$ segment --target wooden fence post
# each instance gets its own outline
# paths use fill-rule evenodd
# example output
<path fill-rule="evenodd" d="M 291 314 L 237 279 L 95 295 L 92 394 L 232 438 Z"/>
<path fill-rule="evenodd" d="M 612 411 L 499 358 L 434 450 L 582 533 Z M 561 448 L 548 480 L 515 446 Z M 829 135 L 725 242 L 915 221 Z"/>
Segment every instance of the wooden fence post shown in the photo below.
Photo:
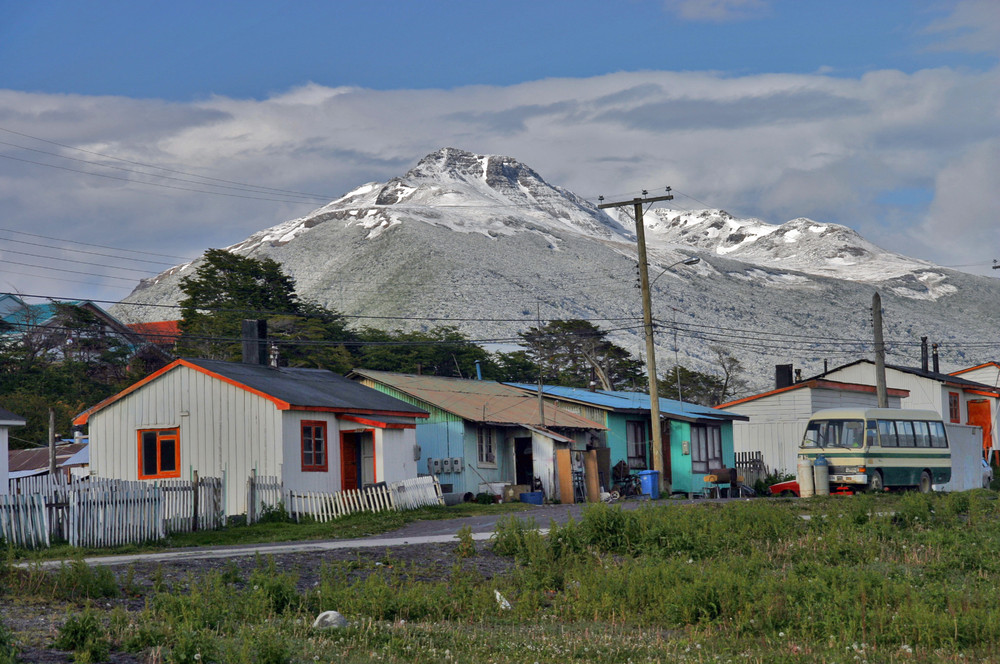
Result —
<path fill-rule="evenodd" d="M 199 520 L 199 477 L 198 472 L 196 469 L 193 473 L 193 505 L 192 528 L 192 532 L 197 532 L 199 528 L 198 518 Z"/>
<path fill-rule="evenodd" d="M 255 523 L 256 499 L 256 469 L 252 469 L 251 472 L 250 480 L 249 503 L 247 507 L 247 524 Z"/>

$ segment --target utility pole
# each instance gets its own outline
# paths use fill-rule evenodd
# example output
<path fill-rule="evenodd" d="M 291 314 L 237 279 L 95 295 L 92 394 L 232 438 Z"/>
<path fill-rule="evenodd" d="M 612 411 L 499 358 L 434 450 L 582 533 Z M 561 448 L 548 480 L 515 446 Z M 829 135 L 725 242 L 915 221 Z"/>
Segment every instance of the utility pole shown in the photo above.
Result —
<path fill-rule="evenodd" d="M 885 360 L 885 347 L 883 337 L 881 299 L 877 291 L 872 297 L 872 316 L 874 332 L 875 354 L 875 373 L 878 408 L 888 408 L 888 399 L 886 383 Z"/>
<path fill-rule="evenodd" d="M 646 359 L 650 400 L 653 469 L 659 473 L 659 491 L 662 491 L 665 483 L 659 403 L 654 337 L 653 331 L 647 255 L 643 219 L 643 204 L 670 200 L 674 197 L 669 194 L 663 196 L 647 197 L 647 191 L 643 190 L 643 198 L 635 198 L 631 200 L 611 203 L 603 203 L 603 196 L 600 197 L 599 209 L 622 207 L 633 205 L 634 209 L 638 251 L 640 285 L 642 296 L 643 315 L 646 351 Z"/>

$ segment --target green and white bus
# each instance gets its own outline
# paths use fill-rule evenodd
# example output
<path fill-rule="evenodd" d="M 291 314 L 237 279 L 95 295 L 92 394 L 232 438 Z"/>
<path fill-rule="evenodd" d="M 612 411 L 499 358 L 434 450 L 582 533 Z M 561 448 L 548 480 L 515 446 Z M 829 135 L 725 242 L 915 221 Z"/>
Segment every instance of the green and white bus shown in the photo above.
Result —
<path fill-rule="evenodd" d="M 830 491 L 881 491 L 891 487 L 916 487 L 922 492 L 931 492 L 933 484 L 943 484 L 951 480 L 951 452 L 944 423 L 935 411 L 868 408 L 844 408 L 818 411 L 809 419 L 798 457 L 813 460 L 822 455 L 829 465 Z"/>

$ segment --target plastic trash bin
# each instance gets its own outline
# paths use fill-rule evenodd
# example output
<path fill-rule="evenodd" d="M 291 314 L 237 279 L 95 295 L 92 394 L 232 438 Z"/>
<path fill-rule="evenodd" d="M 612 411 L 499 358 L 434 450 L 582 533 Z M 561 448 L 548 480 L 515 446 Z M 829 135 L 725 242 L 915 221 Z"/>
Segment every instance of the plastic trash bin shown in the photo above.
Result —
<path fill-rule="evenodd" d="M 659 498 L 659 471 L 653 470 L 645 470 L 638 473 L 640 481 L 640 489 L 643 494 L 655 498 Z"/>
<path fill-rule="evenodd" d="M 523 492 L 519 494 L 520 502 L 538 505 L 543 505 L 543 492 L 538 491 L 536 492 Z"/>

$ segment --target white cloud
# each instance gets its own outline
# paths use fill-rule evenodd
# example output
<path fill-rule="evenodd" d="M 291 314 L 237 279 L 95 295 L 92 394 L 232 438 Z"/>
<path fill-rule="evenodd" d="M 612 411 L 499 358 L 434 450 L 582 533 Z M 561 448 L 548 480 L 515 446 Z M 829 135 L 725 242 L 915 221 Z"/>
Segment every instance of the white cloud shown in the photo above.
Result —
<path fill-rule="evenodd" d="M 665 0 L 665 5 L 668 11 L 675 13 L 684 20 L 718 22 L 743 20 L 759 16 L 768 9 L 770 3 L 765 0 Z"/>
<path fill-rule="evenodd" d="M 930 50 L 945 51 L 986 52 L 1000 52 L 1000 6 L 996 0 L 961 0 L 956 2 L 952 11 L 948 16 L 932 22 L 925 30 L 929 34 L 941 36 L 942 40 L 932 46 Z"/>
<path fill-rule="evenodd" d="M 514 156 L 552 182 L 590 198 L 673 185 L 679 206 L 701 207 L 682 193 L 738 214 L 779 222 L 800 216 L 852 226 L 877 243 L 947 264 L 970 263 L 954 257 L 982 251 L 983 239 L 950 232 L 946 220 L 958 211 L 982 233 L 1000 215 L 995 154 L 1000 127 L 1000 74 L 936 69 L 916 72 L 878 71 L 853 79 L 804 74 L 730 77 L 709 73 L 638 72 L 579 79 L 551 79 L 504 87 L 477 86 L 447 90 L 375 90 L 305 85 L 260 101 L 217 97 L 182 105 L 151 100 L 0 92 L 0 127 L 125 159 L 214 178 L 321 195 L 312 202 L 275 202 L 278 193 L 217 189 L 222 196 L 186 191 L 209 186 L 109 169 L 0 145 L 0 154 L 61 167 L 48 167 L 0 158 L 0 226 L 83 242 L 184 256 L 240 241 L 257 230 L 301 215 L 363 183 L 402 175 L 424 155 L 443 146 Z M 143 172 L 149 169 L 0 132 L 0 141 Z M 927 189 L 929 193 L 917 207 L 878 202 L 889 192 Z M 158 182 L 156 188 L 59 169 L 98 170 L 108 176 Z M 47 285 L 51 293 L 81 292 Z M 0 277 L 12 280 L 9 268 Z"/>

